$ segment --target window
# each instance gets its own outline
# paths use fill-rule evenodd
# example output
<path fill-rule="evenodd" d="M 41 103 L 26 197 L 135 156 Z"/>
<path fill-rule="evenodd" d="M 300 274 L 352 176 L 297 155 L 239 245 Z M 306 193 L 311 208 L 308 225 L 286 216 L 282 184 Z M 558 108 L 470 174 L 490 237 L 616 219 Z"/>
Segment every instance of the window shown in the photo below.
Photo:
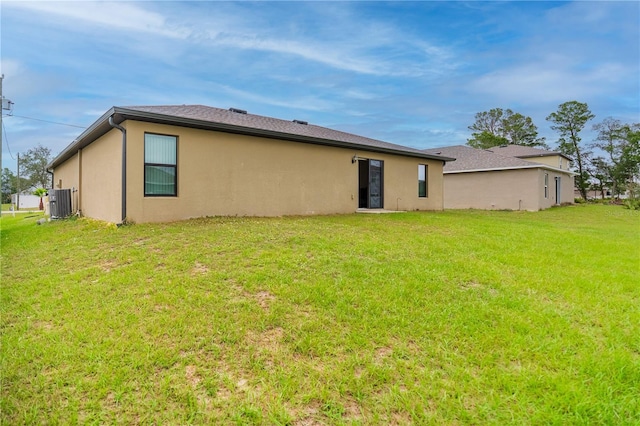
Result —
<path fill-rule="evenodd" d="M 544 176 L 544 197 L 545 199 L 548 198 L 548 191 L 549 177 L 548 173 L 545 173 Z"/>
<path fill-rule="evenodd" d="M 177 196 L 177 137 L 173 136 L 162 135 L 145 133 L 144 148 L 145 165 L 144 166 L 144 190 L 145 196 Z"/>
<path fill-rule="evenodd" d="M 423 164 L 418 164 L 418 196 L 423 198 L 428 196 L 427 189 L 427 178 L 428 166 Z"/>

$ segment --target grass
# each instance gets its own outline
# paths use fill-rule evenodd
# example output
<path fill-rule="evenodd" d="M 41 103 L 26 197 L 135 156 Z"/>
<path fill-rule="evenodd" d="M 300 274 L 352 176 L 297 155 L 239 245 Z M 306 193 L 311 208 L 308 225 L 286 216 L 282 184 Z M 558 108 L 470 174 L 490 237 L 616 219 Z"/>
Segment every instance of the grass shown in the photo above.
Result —
<path fill-rule="evenodd" d="M 615 206 L 588 205 L 529 212 L 452 211 L 432 213 L 271 218 L 208 218 L 168 224 L 139 224 L 120 228 L 89 220 L 70 220 L 34 225 L 39 216 L 2 217 L 2 356 L 1 423 L 6 424 L 46 423 L 343 425 L 366 424 L 640 424 L 640 254 L 640 213 Z"/>

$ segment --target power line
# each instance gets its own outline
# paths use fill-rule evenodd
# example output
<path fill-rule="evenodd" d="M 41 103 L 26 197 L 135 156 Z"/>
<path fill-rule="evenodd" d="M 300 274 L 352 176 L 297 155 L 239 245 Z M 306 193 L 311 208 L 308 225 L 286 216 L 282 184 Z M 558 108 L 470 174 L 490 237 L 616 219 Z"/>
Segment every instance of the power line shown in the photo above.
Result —
<path fill-rule="evenodd" d="M 3 115 L 3 117 L 16 117 L 20 118 L 33 120 L 43 122 L 54 124 L 67 126 L 77 128 L 85 129 L 86 127 L 87 126 L 82 126 L 58 122 L 41 119 L 30 117 L 12 114 L 10 115 Z"/>
<path fill-rule="evenodd" d="M 4 133 L 5 140 L 6 142 L 7 148 L 12 159 L 15 160 L 15 159 L 12 154 L 10 149 L 7 134 L 6 129 L 4 125 L 4 122 L 2 122 L 2 129 Z"/>

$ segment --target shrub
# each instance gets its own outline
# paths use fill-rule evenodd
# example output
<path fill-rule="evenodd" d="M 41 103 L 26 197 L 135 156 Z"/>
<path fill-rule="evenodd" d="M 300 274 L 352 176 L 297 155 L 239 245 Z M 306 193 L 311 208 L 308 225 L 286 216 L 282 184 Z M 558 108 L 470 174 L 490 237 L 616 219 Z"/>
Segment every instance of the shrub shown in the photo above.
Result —
<path fill-rule="evenodd" d="M 640 210 L 640 199 L 636 198 L 637 199 L 629 199 L 624 201 L 623 203 L 623 207 L 627 209 L 634 210 Z"/>

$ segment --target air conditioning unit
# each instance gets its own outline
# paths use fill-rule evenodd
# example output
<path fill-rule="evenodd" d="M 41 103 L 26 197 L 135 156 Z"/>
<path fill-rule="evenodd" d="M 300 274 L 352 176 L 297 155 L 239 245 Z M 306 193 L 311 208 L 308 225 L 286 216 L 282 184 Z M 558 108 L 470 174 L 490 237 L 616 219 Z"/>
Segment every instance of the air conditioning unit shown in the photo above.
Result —
<path fill-rule="evenodd" d="M 71 201 L 71 189 L 49 189 L 49 202 L 51 218 L 54 219 L 59 219 L 67 217 L 72 214 Z"/>

